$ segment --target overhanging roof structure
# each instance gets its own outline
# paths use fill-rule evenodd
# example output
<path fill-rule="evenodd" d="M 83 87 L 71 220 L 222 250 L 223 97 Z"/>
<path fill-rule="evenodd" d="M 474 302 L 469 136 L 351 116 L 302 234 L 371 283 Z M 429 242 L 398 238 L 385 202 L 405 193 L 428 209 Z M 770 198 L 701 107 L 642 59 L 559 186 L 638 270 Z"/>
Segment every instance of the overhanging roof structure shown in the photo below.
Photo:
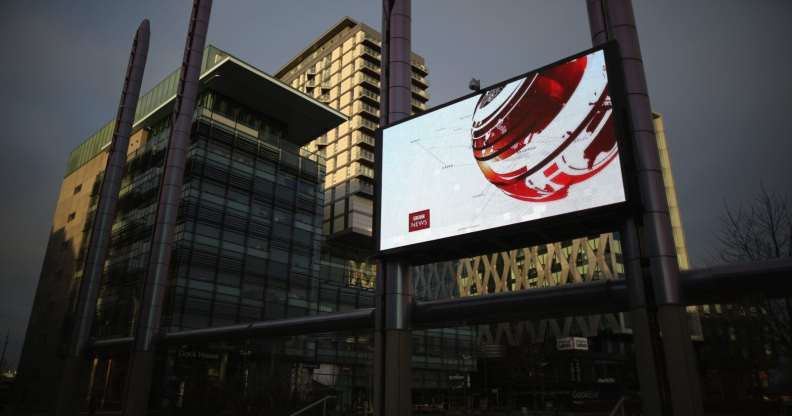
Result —
<path fill-rule="evenodd" d="M 253 110 L 279 120 L 287 124 L 287 140 L 301 146 L 306 144 L 320 135 L 346 121 L 347 116 L 301 92 L 296 90 L 252 66 L 232 56 L 226 56 L 203 73 L 200 78 L 200 91 L 210 89 L 229 97 Z M 164 101 L 161 105 L 142 117 L 134 126 L 135 130 L 145 127 L 171 112 L 175 98 L 175 94 Z"/>
<path fill-rule="evenodd" d="M 254 110 L 286 123 L 287 127 L 287 140 L 301 146 L 348 119 L 345 115 L 301 92 L 296 90 L 249 64 L 213 46 L 208 46 L 204 53 L 203 71 L 200 78 L 202 91 L 209 88 L 229 97 Z M 173 72 L 163 80 L 140 97 L 133 128 L 135 132 L 157 121 L 171 112 L 177 91 L 179 70 Z M 71 152 L 65 176 L 70 174 L 99 154 L 111 143 L 114 120 L 112 120 L 78 146 Z"/>

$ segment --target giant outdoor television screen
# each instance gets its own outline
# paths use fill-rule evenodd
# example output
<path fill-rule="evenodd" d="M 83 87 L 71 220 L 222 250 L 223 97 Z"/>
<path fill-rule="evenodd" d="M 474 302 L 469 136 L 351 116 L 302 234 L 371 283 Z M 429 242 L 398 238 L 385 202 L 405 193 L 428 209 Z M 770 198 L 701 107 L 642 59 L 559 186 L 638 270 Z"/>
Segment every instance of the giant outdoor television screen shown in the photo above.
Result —
<path fill-rule="evenodd" d="M 627 197 L 623 154 L 620 150 L 624 137 L 615 105 L 612 59 L 606 59 L 606 47 L 586 52 L 386 127 L 380 131 L 378 139 L 378 163 L 377 242 L 380 253 L 437 248 L 440 242 L 452 252 L 455 245 L 487 244 L 495 230 L 503 239 L 523 242 L 519 234 L 531 233 L 530 224 L 542 224 L 549 239 L 554 219 L 584 220 L 589 212 L 607 213 L 607 208 L 625 205 Z M 501 241 L 498 248 L 509 247 L 509 241 Z M 493 251 L 481 246 L 481 252 Z"/>

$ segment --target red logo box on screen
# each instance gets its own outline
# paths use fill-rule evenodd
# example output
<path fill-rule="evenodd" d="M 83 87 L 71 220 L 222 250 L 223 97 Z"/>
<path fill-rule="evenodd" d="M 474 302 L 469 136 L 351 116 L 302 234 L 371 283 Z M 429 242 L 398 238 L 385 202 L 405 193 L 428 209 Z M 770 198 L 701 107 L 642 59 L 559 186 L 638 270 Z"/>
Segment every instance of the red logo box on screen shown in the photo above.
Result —
<path fill-rule="evenodd" d="M 428 209 L 409 214 L 409 232 L 412 232 L 420 230 L 430 228 L 430 212 Z"/>

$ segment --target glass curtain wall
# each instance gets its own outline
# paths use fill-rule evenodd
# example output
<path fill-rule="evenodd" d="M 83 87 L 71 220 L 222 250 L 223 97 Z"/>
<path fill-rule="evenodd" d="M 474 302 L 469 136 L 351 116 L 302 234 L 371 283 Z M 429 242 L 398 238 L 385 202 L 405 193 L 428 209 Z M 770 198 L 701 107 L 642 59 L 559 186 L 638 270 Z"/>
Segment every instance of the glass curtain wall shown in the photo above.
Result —
<path fill-rule="evenodd" d="M 346 273 L 320 273 L 321 228 L 323 197 L 323 160 L 317 155 L 305 151 L 289 141 L 283 124 L 209 91 L 201 97 L 197 109 L 178 220 L 171 276 L 165 302 L 163 328 L 175 331 L 255 321 L 312 315 L 373 306 L 373 289 L 354 286 Z M 99 339 L 132 336 L 140 300 L 153 227 L 159 183 L 169 131 L 169 121 L 167 117 L 147 128 L 147 142 L 129 156 L 112 235 L 111 248 L 100 291 L 93 334 Z M 124 352 L 97 356 L 92 386 L 106 386 L 104 407 L 118 406 L 126 364 Z M 316 363 L 316 354 L 323 351 L 335 358 L 322 357 L 323 365 L 343 365 L 343 347 L 322 348 L 322 337 L 300 342 L 303 348 L 314 352 L 309 363 Z M 164 383 L 172 376 L 173 366 L 184 368 L 180 363 L 192 357 L 170 350 L 159 365 L 159 380 Z M 238 357 L 247 347 L 237 343 L 231 348 Z M 204 354 L 215 354 L 209 344 L 195 348 L 209 350 Z M 215 377 L 208 369 L 198 380 Z"/>

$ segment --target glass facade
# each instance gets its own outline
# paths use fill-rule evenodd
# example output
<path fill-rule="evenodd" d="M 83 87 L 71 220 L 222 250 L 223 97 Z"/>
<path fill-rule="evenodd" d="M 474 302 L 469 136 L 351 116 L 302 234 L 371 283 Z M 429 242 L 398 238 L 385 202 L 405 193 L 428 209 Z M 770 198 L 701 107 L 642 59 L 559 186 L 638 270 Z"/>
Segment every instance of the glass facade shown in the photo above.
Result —
<path fill-rule="evenodd" d="M 310 315 L 350 308 L 373 305 L 371 291 L 351 290 L 343 277 L 320 273 L 321 220 L 323 163 L 320 157 L 308 153 L 287 140 L 283 124 L 250 111 L 229 99 L 210 92 L 201 97 L 194 127 L 177 227 L 173 266 L 163 326 L 171 330 L 192 329 L 269 319 Z M 130 156 L 113 231 L 111 249 L 97 309 L 96 335 L 103 338 L 131 335 L 147 260 L 162 164 L 169 131 L 167 118 L 148 128 L 148 141 Z"/>

